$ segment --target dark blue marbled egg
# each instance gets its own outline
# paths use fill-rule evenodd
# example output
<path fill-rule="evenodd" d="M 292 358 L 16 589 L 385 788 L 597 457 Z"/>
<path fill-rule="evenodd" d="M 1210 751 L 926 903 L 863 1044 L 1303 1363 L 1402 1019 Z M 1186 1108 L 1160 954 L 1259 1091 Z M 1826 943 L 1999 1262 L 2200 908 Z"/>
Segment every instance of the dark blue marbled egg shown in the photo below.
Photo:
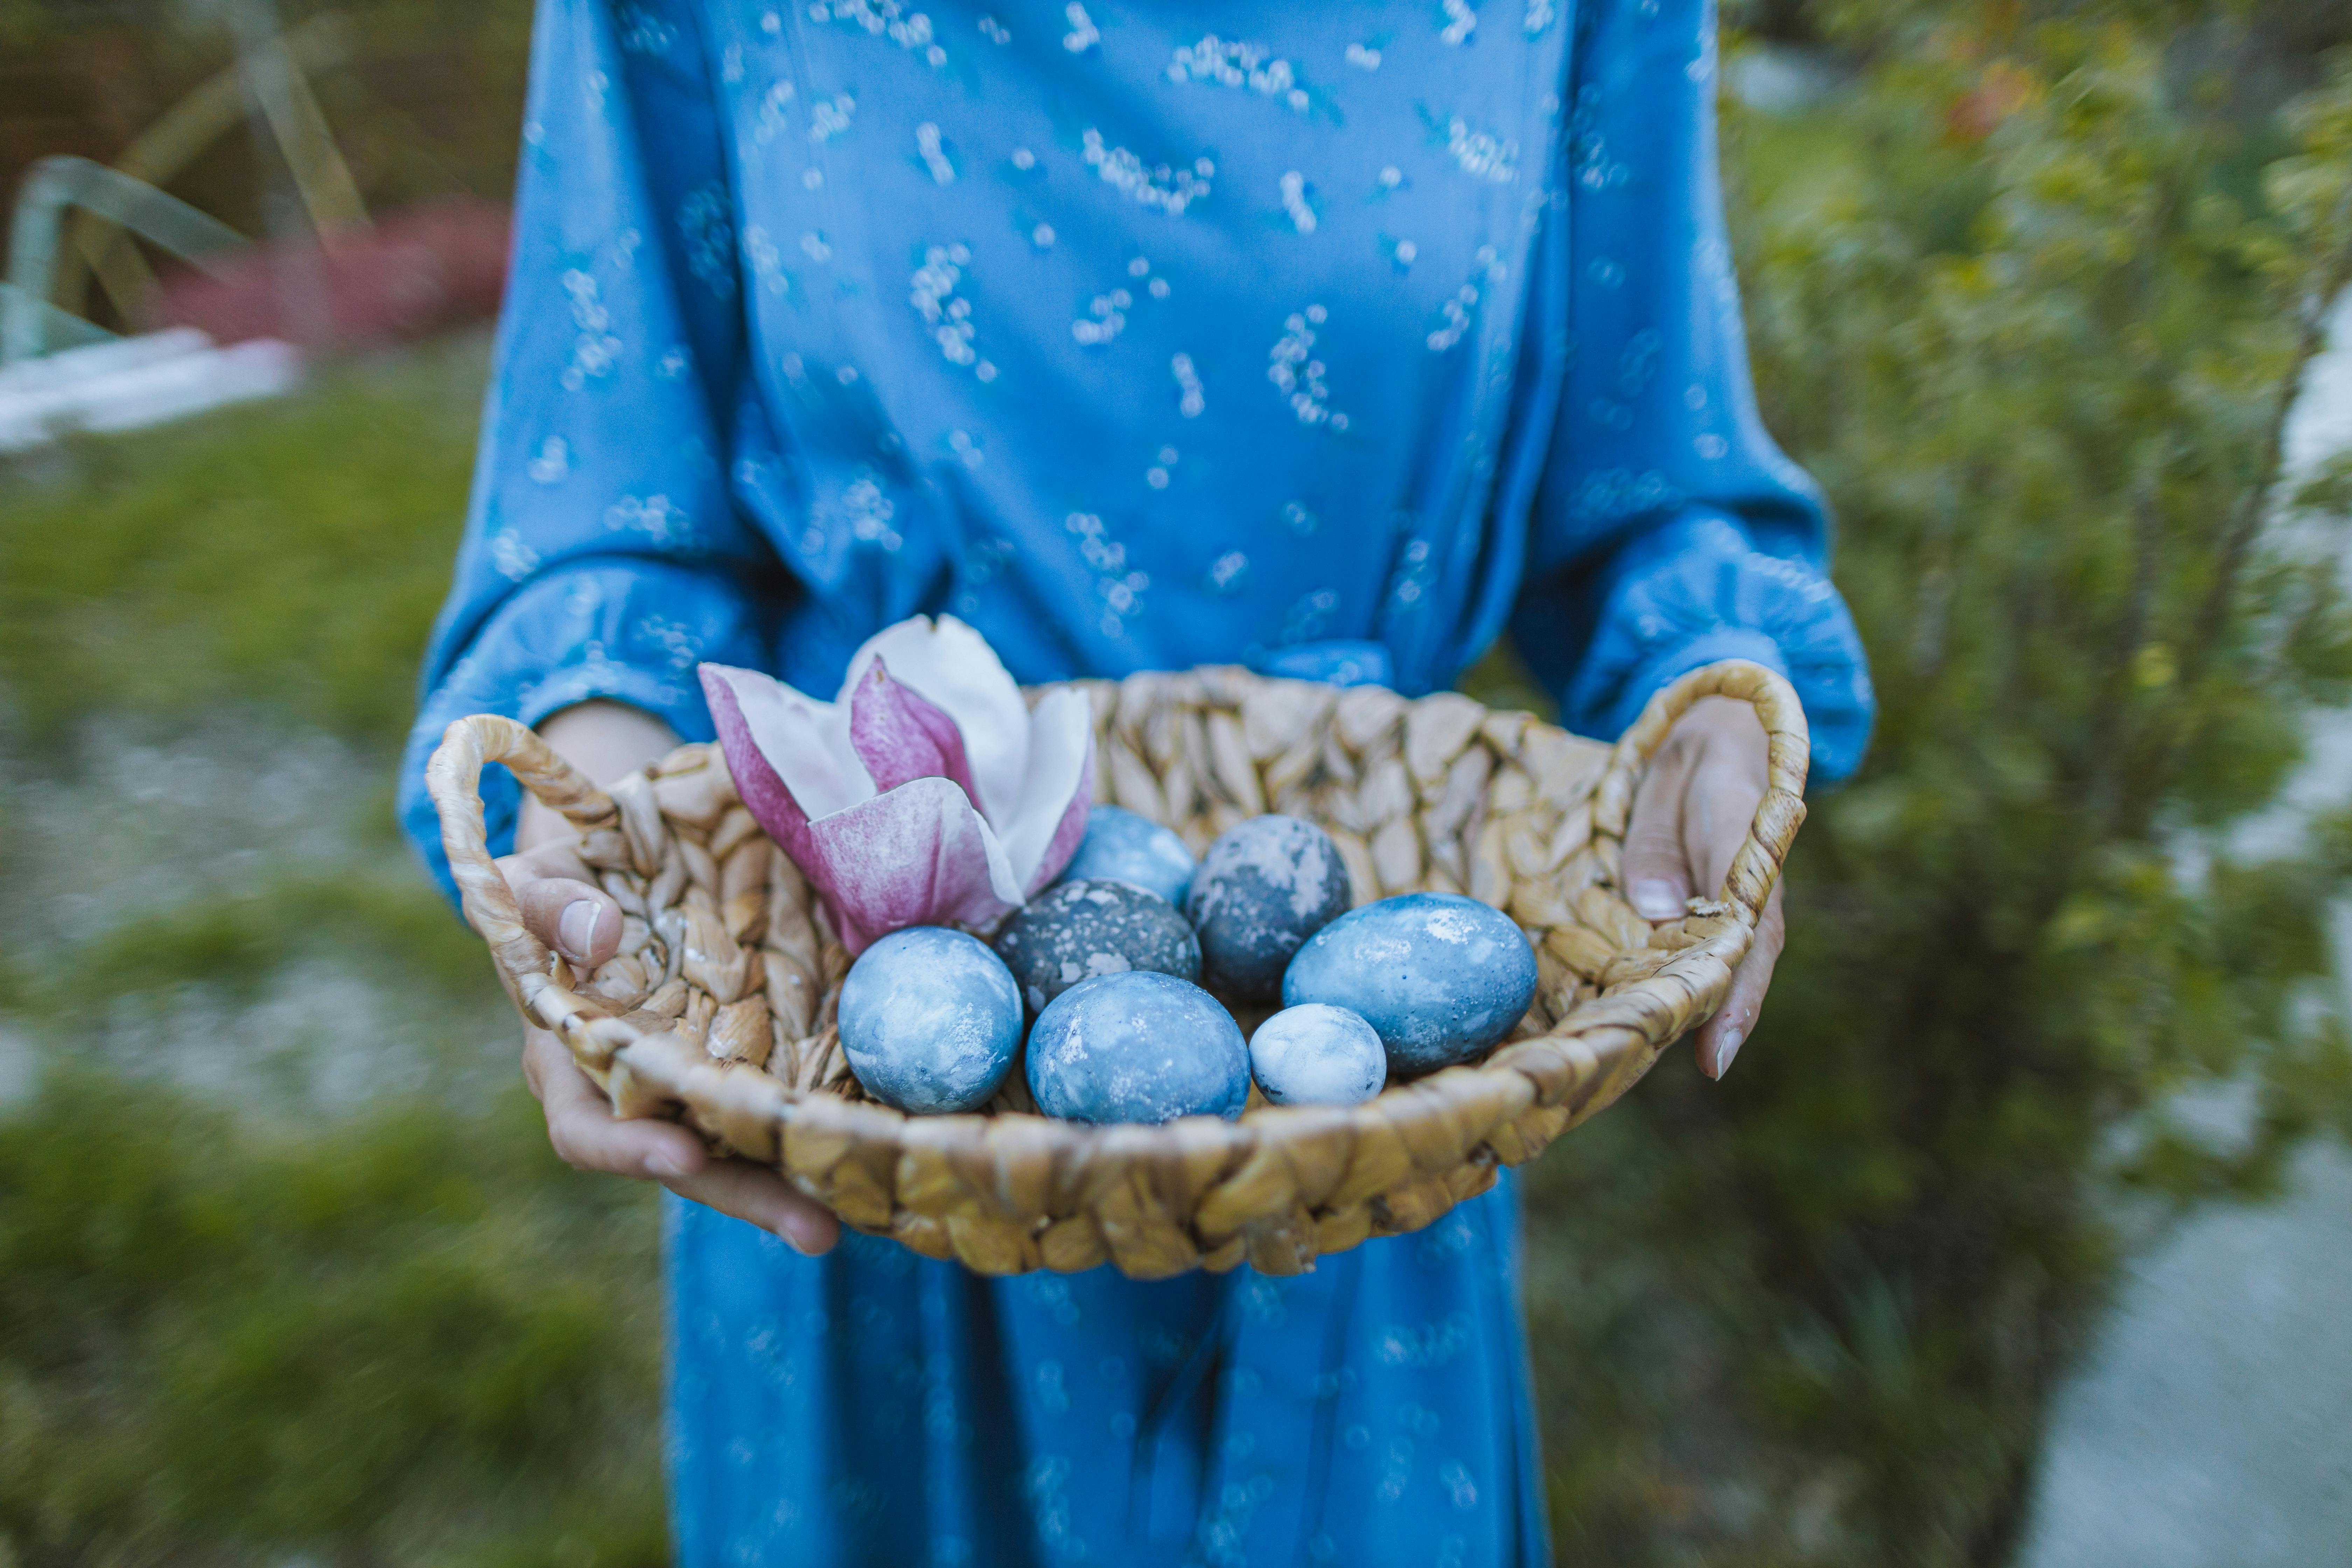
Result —
<path fill-rule="evenodd" d="M 1011 971 L 1033 1016 L 1068 988 L 1087 979 L 1129 971 L 1153 971 L 1196 982 L 1201 970 L 1201 950 L 1195 935 L 1181 913 L 1165 900 L 1121 881 L 1089 880 L 1063 882 L 1031 901 L 1010 919 L 994 938 L 994 951 Z"/>
<path fill-rule="evenodd" d="M 1312 1002 L 1276 1013 L 1261 1024 L 1249 1041 L 1252 1073 L 1266 1100 L 1275 1104 L 1351 1105 L 1370 1100 L 1382 1089 L 1388 1068 L 1386 1051 L 1376 1031 L 1361 1016 L 1340 1007 Z"/>
<path fill-rule="evenodd" d="M 1322 1003 L 1355 1011 L 1376 1030 L 1398 1075 L 1417 1075 L 1475 1058 L 1506 1037 L 1528 1010 L 1537 987 L 1537 964 L 1525 935 L 1507 916 L 1475 900 L 1454 894 L 1414 893 L 1386 899 L 1355 910 L 1326 926 L 1301 948 L 1283 981 L 1286 1005 Z"/>
<path fill-rule="evenodd" d="M 1035 1103 L 1047 1115 L 1096 1123 L 1159 1123 L 1189 1114 L 1238 1118 L 1247 1100 L 1250 1059 L 1239 1026 L 1215 998 L 1186 981 L 1158 973 L 1132 972 L 1080 982 L 1050 1003 L 1030 1030 L 1026 1075 Z"/>
<path fill-rule="evenodd" d="M 914 1114 L 966 1111 L 982 1106 L 1000 1087 L 1018 1047 L 1024 1014 L 1019 991 L 1006 967 L 984 943 L 961 931 L 940 927 L 912 927 L 882 937 L 861 953 L 843 984 L 837 1016 L 840 1040 L 850 1068 L 866 1091 L 886 1103 Z"/>
<path fill-rule="evenodd" d="M 1195 874 L 1184 911 L 1200 935 L 1204 984 L 1242 1000 L 1271 1000 L 1279 994 L 1286 967 L 1307 938 L 1349 910 L 1353 900 L 1349 875 L 1335 844 L 1321 829 L 1292 816 L 1263 816 L 1239 823 L 1212 843 Z"/>
<path fill-rule="evenodd" d="M 1195 860 L 1182 840 L 1175 832 L 1131 811 L 1109 804 L 1092 806 L 1084 838 L 1063 874 L 1063 880 L 1113 880 L 1143 889 L 1181 909 L 1194 873 Z"/>

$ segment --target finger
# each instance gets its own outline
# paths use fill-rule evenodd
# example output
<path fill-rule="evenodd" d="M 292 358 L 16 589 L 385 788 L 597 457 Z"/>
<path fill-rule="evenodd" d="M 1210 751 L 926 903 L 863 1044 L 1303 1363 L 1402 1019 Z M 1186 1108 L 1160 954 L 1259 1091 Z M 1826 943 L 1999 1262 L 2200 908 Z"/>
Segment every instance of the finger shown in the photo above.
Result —
<path fill-rule="evenodd" d="M 1756 1026 L 1778 960 L 1785 945 L 1786 928 L 1780 889 L 1776 886 L 1764 911 L 1748 955 L 1736 972 L 1722 1008 L 1699 1029 L 1696 1042 L 1697 1066 L 1708 1078 L 1719 1079 L 1727 1072 L 1740 1048 Z"/>
<path fill-rule="evenodd" d="M 1689 750 L 1670 739 L 1646 773 L 1637 792 L 1624 841 L 1622 873 L 1629 902 L 1642 918 L 1657 922 L 1682 917 L 1692 890 L 1682 826 L 1683 804 L 1692 762 Z"/>
<path fill-rule="evenodd" d="M 615 1119 L 604 1094 L 577 1067 L 552 1035 L 536 1029 L 527 1047 L 526 1070 L 543 1106 L 551 1143 L 559 1156 L 578 1169 L 639 1178 L 671 1180 L 698 1175 L 709 1161 L 698 1140 L 681 1127 L 662 1121 Z"/>
<path fill-rule="evenodd" d="M 839 1222 L 830 1212 L 790 1186 L 774 1172 L 742 1160 L 711 1160 L 698 1174 L 665 1181 L 664 1184 L 675 1193 L 776 1235 L 802 1254 L 814 1257 L 830 1250 L 839 1238 Z"/>
<path fill-rule="evenodd" d="M 659 1180 L 679 1194 L 769 1230 L 807 1256 L 827 1252 L 838 1238 L 839 1224 L 830 1212 L 791 1187 L 773 1173 L 742 1161 L 714 1161 L 685 1129 L 658 1121 L 624 1121 L 614 1117 L 604 1096 L 578 1068 L 551 1032 L 529 1030 L 525 1056 L 526 1075 L 545 1108 L 551 1141 L 559 1155 L 580 1170 Z"/>
<path fill-rule="evenodd" d="M 1720 746 L 1711 747 L 1690 771 L 1680 821 L 1685 861 L 1696 878 L 1702 897 L 1717 897 L 1727 880 L 1734 860 L 1748 837 L 1765 794 L 1765 784 L 1746 764 L 1747 759 Z"/>
<path fill-rule="evenodd" d="M 541 942 L 576 963 L 593 967 L 610 958 L 618 948 L 622 929 L 621 909 L 610 896 L 587 882 L 562 877 L 524 878 L 513 883 L 525 927 Z"/>

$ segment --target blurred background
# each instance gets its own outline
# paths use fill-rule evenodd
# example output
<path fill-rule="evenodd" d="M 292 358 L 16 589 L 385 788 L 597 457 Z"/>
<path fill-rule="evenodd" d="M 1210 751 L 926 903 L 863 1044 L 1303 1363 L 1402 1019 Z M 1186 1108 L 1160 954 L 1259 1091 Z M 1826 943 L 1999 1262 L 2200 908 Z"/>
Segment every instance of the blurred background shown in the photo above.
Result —
<path fill-rule="evenodd" d="M 1791 946 L 1757 1042 L 1718 1090 L 1680 1054 L 1530 1173 L 1531 1308 L 1558 1549 L 1570 1563 L 2318 1568 L 2352 1563 L 2352 1021 L 2342 900 L 2352 867 L 2352 14 L 2340 0 L 1727 0 L 1726 174 L 1767 421 L 1835 500 L 1839 576 L 1870 644 L 1885 718 L 1862 776 L 1816 805 L 1790 874 Z M 530 19 L 521 0 L 0 0 L 0 199 L 11 205 L 0 351 L 0 1564 L 650 1564 L 662 1561 L 656 1220 L 648 1194 L 561 1167 L 514 1073 L 515 1027 L 477 943 L 440 905 L 391 826 L 391 769 L 460 524 L 501 259 Z M 1471 678 L 1489 701 L 1538 702 L 1503 655 Z"/>

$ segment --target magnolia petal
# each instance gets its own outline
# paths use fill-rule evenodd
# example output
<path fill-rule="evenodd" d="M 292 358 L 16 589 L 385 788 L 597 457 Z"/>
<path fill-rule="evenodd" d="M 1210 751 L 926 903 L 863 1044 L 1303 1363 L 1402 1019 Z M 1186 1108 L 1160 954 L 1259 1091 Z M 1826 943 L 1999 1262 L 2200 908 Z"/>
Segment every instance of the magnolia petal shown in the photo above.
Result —
<path fill-rule="evenodd" d="M 961 731 L 976 791 L 973 800 L 991 822 L 1001 829 L 1010 824 L 1024 798 L 1024 778 L 1030 749 L 1030 714 L 1018 686 L 983 636 L 955 617 L 942 615 L 935 618 L 917 616 L 892 626 L 867 641 L 852 658 L 845 697 L 856 689 L 868 662 L 886 658 L 896 679 L 945 711 Z"/>
<path fill-rule="evenodd" d="M 1034 898 L 1059 877 L 1076 852 L 1085 837 L 1095 793 L 1095 758 L 1089 746 L 1079 780 L 1035 868 L 1024 883 L 1025 896 Z"/>
<path fill-rule="evenodd" d="M 757 822 L 796 865 L 806 864 L 808 816 L 792 789 L 770 762 L 770 752 L 758 740 L 745 710 L 745 696 L 757 705 L 766 695 L 761 687 L 780 684 L 754 672 L 705 663 L 699 672 L 721 749 L 740 799 Z"/>
<path fill-rule="evenodd" d="M 885 658 L 873 658 L 848 697 L 850 742 L 877 790 L 885 793 L 918 777 L 944 777 L 956 783 L 969 797 L 978 800 L 963 736 L 950 715 L 908 686 L 894 679 Z"/>
<path fill-rule="evenodd" d="M 808 824 L 805 833 L 806 857 L 792 857 L 823 898 L 845 948 L 855 956 L 881 936 L 910 925 L 958 923 L 985 927 L 1024 901 L 1001 844 L 960 786 L 942 777 L 916 779 L 841 813 Z"/>
<path fill-rule="evenodd" d="M 707 698 L 716 719 L 724 695 L 727 705 L 738 713 L 745 739 L 811 819 L 826 816 L 875 795 L 877 787 L 850 741 L 850 715 L 845 705 L 817 702 L 772 677 L 753 670 L 707 663 L 698 668 Z M 733 752 L 728 752 L 730 767 L 738 762 Z"/>
<path fill-rule="evenodd" d="M 1066 686 L 1045 693 L 1030 717 L 1029 749 L 1020 796 L 1021 807 L 1005 832 L 1005 848 L 1026 894 L 1033 896 L 1050 883 L 1073 856 L 1083 837 L 1094 788 L 1095 740 L 1091 702 L 1082 692 Z"/>

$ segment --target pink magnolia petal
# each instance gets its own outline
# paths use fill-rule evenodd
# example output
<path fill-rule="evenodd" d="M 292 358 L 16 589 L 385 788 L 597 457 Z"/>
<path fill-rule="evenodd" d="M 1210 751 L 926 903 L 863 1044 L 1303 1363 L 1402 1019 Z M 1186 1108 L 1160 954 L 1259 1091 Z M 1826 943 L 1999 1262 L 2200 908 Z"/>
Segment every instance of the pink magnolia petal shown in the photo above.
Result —
<path fill-rule="evenodd" d="M 850 742 L 848 711 L 836 704 L 818 702 L 761 671 L 708 663 L 699 666 L 699 675 L 715 715 L 722 689 L 740 719 L 741 731 L 808 816 L 819 818 L 871 797 L 877 791 Z"/>
<path fill-rule="evenodd" d="M 880 792 L 887 792 L 919 777 L 943 777 L 954 782 L 975 805 L 980 800 L 961 733 L 949 713 L 909 687 L 893 678 L 885 660 L 877 656 L 869 662 L 849 695 L 851 743 Z"/>
<path fill-rule="evenodd" d="M 916 616 L 887 628 L 864 644 L 853 658 L 844 695 L 856 687 L 869 659 L 887 658 L 897 679 L 947 712 L 962 733 L 977 788 L 972 801 L 1001 833 L 1019 805 L 1029 748 L 1029 710 L 1016 682 L 982 634 L 950 615 Z"/>
<path fill-rule="evenodd" d="M 705 664 L 699 673 L 722 751 L 740 799 L 758 823 L 796 865 L 807 866 L 809 817 L 755 740 L 730 678 L 746 673 Z"/>
<path fill-rule="evenodd" d="M 793 858 L 823 898 L 845 948 L 855 956 L 881 936 L 910 925 L 960 923 L 984 927 L 1024 901 L 992 833 L 960 786 L 942 777 L 918 778 L 854 807 L 807 825 L 805 858 L 796 852 Z"/>

